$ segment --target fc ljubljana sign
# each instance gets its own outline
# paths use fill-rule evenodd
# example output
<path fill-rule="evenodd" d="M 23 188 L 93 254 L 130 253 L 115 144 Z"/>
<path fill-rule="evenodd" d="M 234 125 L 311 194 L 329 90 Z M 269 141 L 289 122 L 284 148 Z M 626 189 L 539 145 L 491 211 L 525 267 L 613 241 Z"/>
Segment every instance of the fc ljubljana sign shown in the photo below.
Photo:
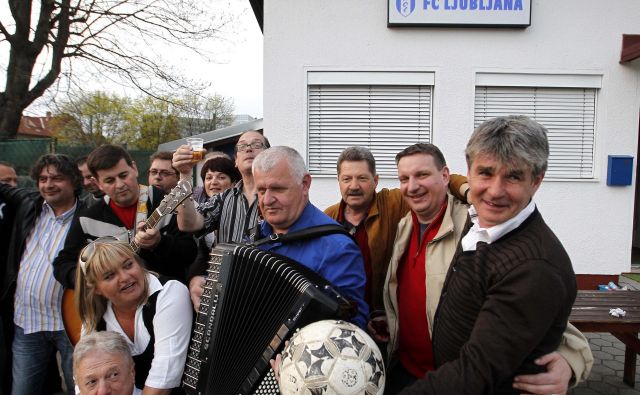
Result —
<path fill-rule="evenodd" d="M 526 27 L 530 25 L 531 17 L 531 0 L 388 0 L 388 26 L 480 26 L 485 27 L 489 26 L 502 27 Z"/>

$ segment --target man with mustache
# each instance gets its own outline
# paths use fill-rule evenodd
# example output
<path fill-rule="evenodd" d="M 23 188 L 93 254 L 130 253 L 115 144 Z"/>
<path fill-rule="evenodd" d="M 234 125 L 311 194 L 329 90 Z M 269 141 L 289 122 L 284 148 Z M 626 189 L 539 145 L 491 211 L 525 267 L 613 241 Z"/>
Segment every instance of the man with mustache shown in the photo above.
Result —
<path fill-rule="evenodd" d="M 175 215 L 167 215 L 162 217 L 157 227 L 145 230 L 142 225 L 158 206 L 166 194 L 161 189 L 151 186 L 139 185 L 137 181 L 138 173 L 137 166 L 125 149 L 117 145 L 105 144 L 95 149 L 88 157 L 87 164 L 99 187 L 105 194 L 104 199 L 80 214 L 74 221 L 67 237 L 64 248 L 53 263 L 55 277 L 67 288 L 74 288 L 76 266 L 80 250 L 91 240 L 104 236 L 114 236 L 121 240 L 129 241 L 135 232 L 135 241 L 141 249 L 138 254 L 147 264 L 149 269 L 184 282 L 186 268 L 194 259 L 196 252 L 196 245 L 191 235 L 178 231 Z"/>
<path fill-rule="evenodd" d="M 40 157 L 31 169 L 31 176 L 37 184 L 37 192 L 0 183 L 0 196 L 15 213 L 15 223 L 9 245 L 7 261 L 2 287 L 3 323 L 7 339 L 13 332 L 12 357 L 12 394 L 40 394 L 49 363 L 56 350 L 60 351 L 62 370 L 68 393 L 73 395 L 72 358 L 73 349 L 63 327 L 61 312 L 62 288 L 54 278 L 52 271 L 52 261 L 62 246 L 75 214 L 85 206 L 77 198 L 81 190 L 81 175 L 74 161 L 69 156 L 48 154 Z"/>
<path fill-rule="evenodd" d="M 367 281 L 365 289 L 365 299 L 372 310 L 384 310 L 383 297 L 383 288 L 398 223 L 409 210 L 409 206 L 402 197 L 401 190 L 384 188 L 376 192 L 379 177 L 377 173 L 375 160 L 371 152 L 366 147 L 355 146 L 344 149 L 337 160 L 337 171 L 339 186 L 342 197 L 341 201 L 327 208 L 324 212 L 349 230 L 354 237 L 362 253 Z M 463 199 L 468 188 L 465 176 L 452 175 L 450 189 L 455 196 Z"/>

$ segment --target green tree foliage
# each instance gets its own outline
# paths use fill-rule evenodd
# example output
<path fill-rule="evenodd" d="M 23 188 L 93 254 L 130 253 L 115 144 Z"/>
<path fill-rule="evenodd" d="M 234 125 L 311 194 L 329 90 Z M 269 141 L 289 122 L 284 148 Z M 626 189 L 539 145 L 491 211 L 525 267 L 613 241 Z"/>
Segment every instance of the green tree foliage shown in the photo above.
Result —
<path fill-rule="evenodd" d="M 150 149 L 155 150 L 159 144 L 180 138 L 179 128 L 178 107 L 170 102 L 166 98 L 162 99 L 147 97 L 135 101 L 130 109 L 129 116 L 129 127 L 126 139 L 138 149 Z"/>
<path fill-rule="evenodd" d="M 53 127 L 55 131 L 55 136 L 62 144 L 74 146 L 88 146 L 95 147 L 105 143 L 125 143 L 126 132 L 130 127 L 131 113 L 131 104 L 129 99 L 101 92 L 92 92 L 94 93 L 79 94 L 72 100 L 63 102 L 53 120 Z"/>
<path fill-rule="evenodd" d="M 183 137 L 182 132 L 184 127 L 182 123 L 185 106 L 182 101 L 166 97 L 157 98 L 149 96 L 133 99 L 99 91 L 86 94 L 77 94 L 71 99 L 62 103 L 56 112 L 53 122 L 56 137 L 64 145 L 94 147 L 104 143 L 115 143 L 125 145 L 129 148 L 155 150 L 159 144 Z M 219 113 L 221 122 L 230 123 L 234 116 L 230 113 Z M 230 102 L 217 94 L 216 99 L 224 103 Z M 204 119 L 202 125 L 210 125 L 210 120 Z M 203 126 L 202 131 L 213 130 Z M 225 111 L 231 111 L 228 107 L 224 107 Z"/>
<path fill-rule="evenodd" d="M 187 94 L 182 97 L 179 103 L 181 111 L 180 127 L 183 136 L 189 136 L 229 126 L 233 123 L 234 117 L 234 105 L 232 99 L 216 94 L 210 96 L 206 96 L 191 94 Z"/>

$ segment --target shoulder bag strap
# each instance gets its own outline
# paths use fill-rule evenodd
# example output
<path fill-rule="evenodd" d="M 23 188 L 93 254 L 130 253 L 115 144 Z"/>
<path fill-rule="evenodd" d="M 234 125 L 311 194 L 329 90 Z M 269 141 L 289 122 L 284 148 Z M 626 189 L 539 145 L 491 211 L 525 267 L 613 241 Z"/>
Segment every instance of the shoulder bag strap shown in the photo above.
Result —
<path fill-rule="evenodd" d="M 343 226 L 334 224 L 328 224 L 326 225 L 322 225 L 311 227 L 294 232 L 284 234 L 278 233 L 274 233 L 251 244 L 252 245 L 257 247 L 263 244 L 280 242 L 278 243 L 285 243 L 307 239 L 318 237 L 330 234 L 340 233 L 352 238 L 352 236 Z"/>

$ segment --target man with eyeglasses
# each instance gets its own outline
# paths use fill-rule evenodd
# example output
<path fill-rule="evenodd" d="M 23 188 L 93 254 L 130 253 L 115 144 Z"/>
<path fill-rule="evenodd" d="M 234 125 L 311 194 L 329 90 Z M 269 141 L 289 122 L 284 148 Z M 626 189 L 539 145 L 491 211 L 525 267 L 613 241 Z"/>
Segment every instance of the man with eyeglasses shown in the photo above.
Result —
<path fill-rule="evenodd" d="M 162 151 L 154 154 L 150 157 L 151 164 L 148 173 L 148 184 L 162 189 L 165 193 L 169 193 L 178 183 L 178 172 L 171 166 L 172 162 L 172 153 L 167 151 Z"/>
<path fill-rule="evenodd" d="M 66 288 L 74 288 L 77 262 L 80 251 L 90 241 L 103 236 L 114 236 L 123 241 L 135 241 L 140 250 L 138 254 L 147 264 L 148 268 L 163 275 L 184 281 L 187 266 L 192 262 L 196 254 L 196 246 L 192 236 L 178 230 L 175 216 L 168 214 L 160 218 L 156 227 L 147 229 L 143 223 L 155 212 L 165 195 L 164 191 L 154 186 L 139 185 L 137 180 L 138 174 L 137 166 L 125 149 L 116 145 L 106 144 L 97 148 L 89 155 L 87 163 L 100 188 L 106 195 L 103 200 L 83 212 L 74 220 L 64 246 L 53 263 L 54 276 Z"/>
<path fill-rule="evenodd" d="M 243 178 L 236 185 L 219 194 L 196 208 L 192 201 L 186 201 L 184 207 L 179 208 L 177 218 L 178 226 L 181 231 L 190 232 L 195 232 L 199 235 L 216 232 L 218 242 L 224 243 L 253 241 L 257 230 L 259 211 L 257 199 L 257 194 L 252 171 L 253 160 L 261 152 L 270 146 L 267 138 L 257 131 L 247 131 L 240 136 L 236 146 L 236 154 L 235 163 Z M 206 274 L 208 256 L 200 253 L 188 272 L 190 293 L 196 312 L 199 308 L 200 300 L 203 291 L 204 279 L 202 275 Z M 191 148 L 187 145 L 183 145 L 173 154 L 173 167 L 179 171 L 181 180 L 191 180 L 192 168 L 196 165 L 192 160 Z"/>
<path fill-rule="evenodd" d="M 13 334 L 12 353 L 12 394 L 37 394 L 41 392 L 49 363 L 56 350 L 60 351 L 62 371 L 68 393 L 73 395 L 72 360 L 73 349 L 63 327 L 61 311 L 62 287 L 55 279 L 51 269 L 52 261 L 62 247 L 74 217 L 85 205 L 77 199 L 82 187 L 82 178 L 75 162 L 69 156 L 48 154 L 40 157 L 31 170 L 31 176 L 37 184 L 37 192 L 0 183 L 0 196 L 15 213 L 15 222 L 8 250 L 8 255 L 2 287 L 3 325 L 8 341 Z"/>

